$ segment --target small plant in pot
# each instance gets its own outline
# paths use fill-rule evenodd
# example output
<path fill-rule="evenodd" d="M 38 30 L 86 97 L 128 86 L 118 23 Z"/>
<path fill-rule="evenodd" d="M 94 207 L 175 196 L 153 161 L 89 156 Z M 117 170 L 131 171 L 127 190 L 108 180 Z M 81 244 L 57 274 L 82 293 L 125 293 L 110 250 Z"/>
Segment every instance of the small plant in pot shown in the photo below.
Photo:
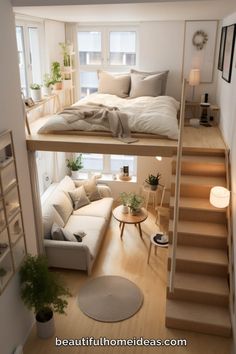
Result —
<path fill-rule="evenodd" d="M 60 63 L 58 62 L 52 62 L 51 67 L 51 72 L 52 84 L 54 85 L 54 89 L 57 90 L 61 90 L 62 88 L 62 77 Z"/>
<path fill-rule="evenodd" d="M 156 176 L 151 174 L 150 173 L 148 177 L 145 181 L 146 183 L 150 185 L 152 191 L 153 190 L 155 191 L 157 188 L 158 187 L 161 176 L 160 172 L 159 174 L 158 172 Z"/>
<path fill-rule="evenodd" d="M 41 100 L 42 99 L 41 92 L 41 85 L 36 83 L 34 83 L 30 85 L 30 90 L 31 98 L 36 102 Z"/>
<path fill-rule="evenodd" d="M 36 317 L 37 331 L 39 338 L 50 338 L 54 333 L 54 324 L 53 311 L 61 314 L 65 314 L 65 309 L 68 304 L 66 297 L 70 296 L 68 289 L 66 289 L 61 281 L 55 273 L 49 271 L 46 257 L 42 256 L 32 256 L 28 255 L 21 267 L 20 272 L 20 282 L 21 296 L 24 303 L 29 309 L 34 311 Z"/>
<path fill-rule="evenodd" d="M 71 61 L 71 55 L 73 48 L 72 44 L 69 42 L 60 42 L 59 44 L 62 50 L 63 59 L 64 71 L 70 71 L 71 69 L 72 64 Z"/>
<path fill-rule="evenodd" d="M 129 194 L 125 192 L 121 192 L 119 198 L 122 204 L 122 213 L 127 214 L 129 211 L 129 205 L 128 207 L 129 201 Z"/>
<path fill-rule="evenodd" d="M 47 72 L 44 76 L 43 81 L 43 94 L 46 96 L 50 96 L 52 93 L 52 89 L 53 81 L 51 77 Z"/>
<path fill-rule="evenodd" d="M 128 203 L 130 210 L 131 214 L 134 215 L 138 215 L 140 211 L 144 201 L 144 198 L 141 196 L 134 193 L 130 193 L 129 195 L 129 199 Z"/>
<path fill-rule="evenodd" d="M 80 171 L 83 167 L 82 158 L 82 154 L 78 154 L 80 155 L 75 158 L 69 159 L 66 160 L 67 164 L 67 168 L 69 168 L 70 169 L 72 178 L 77 179 L 79 176 L 79 169 Z"/>

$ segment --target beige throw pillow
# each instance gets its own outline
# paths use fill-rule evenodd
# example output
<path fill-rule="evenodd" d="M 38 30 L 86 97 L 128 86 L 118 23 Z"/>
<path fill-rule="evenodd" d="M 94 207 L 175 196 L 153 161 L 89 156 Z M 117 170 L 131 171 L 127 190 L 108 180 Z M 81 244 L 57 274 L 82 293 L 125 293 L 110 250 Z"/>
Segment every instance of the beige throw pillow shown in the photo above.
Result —
<path fill-rule="evenodd" d="M 74 190 L 73 192 L 69 192 L 69 194 L 73 202 L 74 210 L 76 210 L 90 203 L 90 201 L 87 196 L 83 185 Z"/>
<path fill-rule="evenodd" d="M 140 72 L 135 70 L 131 70 L 131 84 L 130 97 L 133 98 L 143 96 L 151 96 L 156 97 L 161 95 L 165 95 L 167 78 L 168 74 L 168 71 L 156 72 L 150 73 L 144 72 Z"/>
<path fill-rule="evenodd" d="M 69 218 L 72 213 L 73 209 L 71 201 L 69 199 L 66 194 L 62 191 L 58 191 L 57 194 L 56 198 L 53 201 L 53 206 L 56 210 L 62 219 L 64 223 L 65 224 L 66 224 Z"/>
<path fill-rule="evenodd" d="M 113 74 L 103 71 L 98 71 L 99 84 L 98 87 L 98 93 L 115 95 L 119 97 L 124 98 L 128 96 L 129 95 L 130 87 L 130 74 Z"/>
<path fill-rule="evenodd" d="M 85 190 L 87 196 L 91 202 L 97 200 L 101 199 L 101 196 L 99 192 L 96 184 L 97 180 L 96 176 L 94 176 L 90 179 L 85 181 L 79 181 L 79 183 L 76 183 L 78 185 L 79 184 L 79 186 L 83 186 Z"/>

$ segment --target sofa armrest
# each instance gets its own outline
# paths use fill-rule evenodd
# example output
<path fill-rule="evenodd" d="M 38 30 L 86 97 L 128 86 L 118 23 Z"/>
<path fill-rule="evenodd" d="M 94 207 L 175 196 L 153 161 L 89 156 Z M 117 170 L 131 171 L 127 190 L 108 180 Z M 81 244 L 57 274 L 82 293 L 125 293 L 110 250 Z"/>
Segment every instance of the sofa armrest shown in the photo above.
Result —
<path fill-rule="evenodd" d="M 98 184 L 97 187 L 100 194 L 102 198 L 107 197 L 112 197 L 112 193 L 110 187 L 106 185 Z"/>

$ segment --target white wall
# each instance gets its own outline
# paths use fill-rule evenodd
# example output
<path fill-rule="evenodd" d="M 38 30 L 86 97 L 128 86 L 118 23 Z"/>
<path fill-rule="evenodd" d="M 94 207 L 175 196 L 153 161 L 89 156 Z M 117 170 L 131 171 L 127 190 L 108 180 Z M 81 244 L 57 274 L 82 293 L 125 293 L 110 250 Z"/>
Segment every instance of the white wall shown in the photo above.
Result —
<path fill-rule="evenodd" d="M 236 45 L 235 47 L 233 65 L 231 83 L 228 83 L 221 78 L 221 72 L 218 73 L 218 81 L 217 98 L 221 111 L 221 118 L 220 123 L 224 138 L 230 149 L 231 173 L 232 191 L 231 195 L 232 201 L 233 229 L 233 240 L 234 262 L 234 269 L 236 264 L 236 102 L 235 98 L 236 88 Z M 222 24 L 223 26 L 232 24 L 236 23 L 236 12 L 230 16 L 224 19 Z M 236 318 L 235 313 L 233 319 L 234 323 L 235 339 L 236 337 Z M 235 283 L 236 285 L 236 272 L 234 275 Z M 236 304 L 235 306 L 235 312 L 236 310 Z"/>
<path fill-rule="evenodd" d="M 0 0 L 0 27 L 1 25 L 0 36 L 1 60 L 0 73 L 1 79 L 4 84 L 0 86 L 0 105 L 1 109 L 0 132 L 11 129 L 13 133 L 17 167 L 24 221 L 27 243 L 29 252 L 36 253 L 36 246 L 33 210 L 31 195 L 26 146 L 25 140 L 24 121 L 22 112 L 22 108 L 17 57 L 15 33 L 15 25 L 10 0 Z M 23 342 L 31 327 L 32 323 L 32 316 L 25 308 L 20 299 L 18 281 L 18 274 L 12 280 L 0 298 L 0 350 L 1 354 L 10 354 L 18 344 Z"/>
<path fill-rule="evenodd" d="M 59 42 L 65 42 L 65 26 L 63 22 L 53 21 L 49 20 L 45 20 L 44 22 L 45 34 L 45 61 L 46 59 L 45 66 L 47 71 L 50 72 L 50 68 L 51 64 L 53 61 L 57 61 L 61 63 L 62 65 L 63 61 L 63 58 L 61 52 L 60 45 L 59 47 Z"/>

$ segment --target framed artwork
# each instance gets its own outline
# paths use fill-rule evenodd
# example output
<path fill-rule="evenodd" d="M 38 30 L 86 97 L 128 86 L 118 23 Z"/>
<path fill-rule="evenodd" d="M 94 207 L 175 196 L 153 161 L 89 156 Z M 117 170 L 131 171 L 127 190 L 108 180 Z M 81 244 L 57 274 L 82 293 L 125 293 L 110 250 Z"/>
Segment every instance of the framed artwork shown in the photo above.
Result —
<path fill-rule="evenodd" d="M 235 40 L 235 36 L 236 26 L 234 23 L 233 25 L 227 26 L 226 36 L 225 40 L 225 44 L 223 60 L 223 65 L 222 78 L 229 83 L 231 82 L 231 78 L 233 59 L 234 50 Z"/>
<path fill-rule="evenodd" d="M 218 70 L 223 71 L 223 62 L 224 56 L 225 42 L 227 30 L 227 28 L 225 25 L 223 28 L 222 26 L 221 33 L 220 46 L 219 50 L 218 63 Z"/>
<path fill-rule="evenodd" d="M 201 83 L 212 83 L 213 79 L 213 72 L 215 55 L 217 27 L 218 23 L 216 20 L 211 20 L 207 21 L 204 20 L 200 21 L 186 21 L 185 39 L 184 50 L 184 68 L 183 75 L 187 79 L 192 68 L 200 69 L 200 79 Z"/>

